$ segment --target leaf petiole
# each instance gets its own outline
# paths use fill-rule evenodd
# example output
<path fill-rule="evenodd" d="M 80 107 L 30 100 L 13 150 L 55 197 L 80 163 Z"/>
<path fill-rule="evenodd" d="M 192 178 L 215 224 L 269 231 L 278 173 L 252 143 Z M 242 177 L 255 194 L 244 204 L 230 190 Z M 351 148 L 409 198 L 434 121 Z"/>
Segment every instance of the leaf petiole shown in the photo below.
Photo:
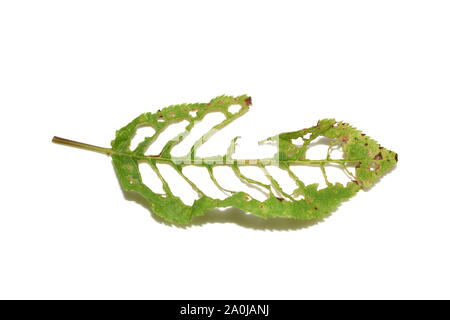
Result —
<path fill-rule="evenodd" d="M 110 155 L 113 153 L 115 153 L 112 149 L 106 148 L 101 147 L 75 141 L 55 136 L 54 136 L 52 140 L 53 143 L 69 146 L 75 147 L 86 150 L 98 152 L 103 154 Z"/>

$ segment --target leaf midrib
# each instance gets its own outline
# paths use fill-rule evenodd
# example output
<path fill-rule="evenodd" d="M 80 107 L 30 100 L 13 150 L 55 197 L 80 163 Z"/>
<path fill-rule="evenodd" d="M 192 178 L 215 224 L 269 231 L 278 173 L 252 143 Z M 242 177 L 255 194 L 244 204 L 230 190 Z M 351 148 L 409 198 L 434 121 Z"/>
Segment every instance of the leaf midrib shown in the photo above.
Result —
<path fill-rule="evenodd" d="M 106 148 L 54 136 L 52 140 L 55 143 L 101 153 L 110 156 L 114 155 L 125 156 L 141 160 L 154 161 L 164 163 L 168 163 L 181 166 L 193 165 L 200 166 L 210 165 L 221 166 L 230 166 L 234 165 L 243 166 L 255 166 L 276 164 L 295 165 L 321 165 L 331 163 L 345 164 L 350 163 L 366 162 L 377 163 L 386 160 L 355 159 L 350 160 L 346 159 L 335 159 L 313 160 L 309 159 L 289 160 L 278 160 L 274 158 L 252 159 L 234 159 L 230 158 L 223 161 L 223 156 L 217 156 L 202 158 L 192 158 L 188 156 L 182 157 L 174 157 L 168 158 L 157 155 L 138 155 L 131 152 L 123 152 L 114 150 L 110 148 Z"/>

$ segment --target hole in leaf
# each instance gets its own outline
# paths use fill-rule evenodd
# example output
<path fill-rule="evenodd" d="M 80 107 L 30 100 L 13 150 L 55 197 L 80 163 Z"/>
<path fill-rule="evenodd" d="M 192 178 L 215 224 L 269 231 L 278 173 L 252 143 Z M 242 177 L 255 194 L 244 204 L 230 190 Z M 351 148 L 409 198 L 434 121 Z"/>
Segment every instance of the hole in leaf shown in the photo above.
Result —
<path fill-rule="evenodd" d="M 295 189 L 297 189 L 297 186 L 294 180 L 289 176 L 288 172 L 275 166 L 267 166 L 266 168 L 267 170 L 278 183 L 284 192 L 289 193 L 287 194 L 292 194 Z"/>
<path fill-rule="evenodd" d="M 308 133 L 306 134 L 302 137 L 306 140 L 310 139 L 311 135 L 311 133 Z"/>
<path fill-rule="evenodd" d="M 344 154 L 341 146 L 336 146 L 332 148 L 330 155 L 331 159 L 342 159 L 344 158 Z"/>
<path fill-rule="evenodd" d="M 324 178 L 322 173 L 320 167 L 314 166 L 291 166 L 290 168 L 305 185 L 314 184 L 319 184 L 318 189 L 326 188 L 328 186 L 327 185 Z"/>
<path fill-rule="evenodd" d="M 197 140 L 198 140 L 213 127 L 218 124 L 225 120 L 226 118 L 223 113 L 218 112 L 214 112 L 206 115 L 201 121 L 196 121 L 188 136 L 179 144 L 173 148 L 171 154 L 174 156 L 185 156 L 190 152 L 191 148 Z M 198 154 L 200 148 L 196 150 Z"/>
<path fill-rule="evenodd" d="M 257 200 L 262 201 L 266 200 L 268 195 L 256 188 L 251 187 L 245 183 L 244 183 L 238 178 L 230 167 L 221 166 L 219 167 L 215 167 L 213 170 L 215 176 L 220 185 L 225 188 L 232 191 L 242 191 L 248 194 L 253 198 Z"/>
<path fill-rule="evenodd" d="M 356 169 L 354 165 L 348 165 L 346 166 L 348 171 L 354 176 L 356 175 Z"/>
<path fill-rule="evenodd" d="M 328 145 L 317 144 L 307 149 L 306 156 L 307 159 L 316 160 L 321 160 L 326 159 L 328 150 Z"/>
<path fill-rule="evenodd" d="M 234 114 L 235 113 L 239 112 L 241 110 L 241 106 L 239 105 L 230 105 L 232 106 L 228 107 L 228 110 L 229 112 Z"/>
<path fill-rule="evenodd" d="M 195 200 L 198 199 L 197 193 L 183 177 L 171 166 L 167 164 L 157 164 L 158 169 L 159 169 L 161 174 L 167 182 L 173 194 L 178 197 L 187 205 L 192 205 Z"/>
<path fill-rule="evenodd" d="M 148 163 L 142 162 L 143 163 L 139 163 L 139 169 L 143 183 L 154 192 L 157 193 L 164 193 L 162 182 L 155 172 Z"/>
<path fill-rule="evenodd" d="M 253 122 L 243 117 L 241 117 L 230 123 L 213 135 L 205 146 L 199 149 L 197 155 L 200 157 L 206 157 L 226 154 L 227 149 L 233 139 L 237 136 L 243 136 L 237 140 L 236 151 L 232 158 L 239 159 L 254 159 L 272 157 L 277 151 L 277 145 L 274 143 L 257 144 L 262 139 L 260 130 L 251 130 Z"/>
<path fill-rule="evenodd" d="M 179 139 L 178 135 L 182 134 L 185 130 L 186 126 L 190 124 L 187 120 L 183 120 L 183 121 L 176 123 L 170 125 L 164 129 L 156 139 L 150 146 L 145 154 L 148 155 L 155 155 L 159 154 L 162 150 L 166 143 L 173 139 L 175 140 Z"/>
<path fill-rule="evenodd" d="M 291 139 L 291 143 L 295 144 L 293 145 L 302 146 L 304 143 L 304 139 L 303 141 L 302 137 L 299 137 L 295 139 Z"/>
<path fill-rule="evenodd" d="M 151 126 L 147 125 L 145 126 L 139 127 L 136 131 L 135 135 L 134 136 L 131 141 L 130 146 L 130 150 L 134 150 L 138 145 L 141 142 L 147 137 L 150 137 L 154 135 L 155 131 Z"/>
<path fill-rule="evenodd" d="M 276 143 L 269 143 L 259 144 L 258 141 L 261 141 L 260 136 L 253 137 L 246 135 L 239 139 L 238 139 L 234 155 L 233 154 L 232 158 L 237 159 L 252 159 L 271 158 L 278 151 Z M 228 147 L 225 141 L 224 143 L 218 142 L 222 139 L 218 139 L 214 141 L 215 145 L 219 146 L 223 149 Z"/>
<path fill-rule="evenodd" d="M 247 167 L 240 167 L 240 170 L 242 174 L 249 178 L 260 182 L 267 185 L 270 185 L 270 181 L 266 176 L 262 170 L 261 168 L 253 166 L 249 166 Z M 268 189 L 263 189 L 266 190 Z"/>
<path fill-rule="evenodd" d="M 340 167 L 336 165 L 332 165 L 325 167 L 325 168 L 329 182 L 334 184 L 336 183 L 340 183 L 344 185 L 344 186 L 349 182 L 351 181 L 350 177 L 343 171 L 342 167 Z M 348 168 L 349 170 L 350 172 L 350 168 Z"/>
<path fill-rule="evenodd" d="M 183 173 L 192 181 L 208 196 L 213 198 L 222 200 L 228 197 L 228 195 L 221 191 L 214 183 L 209 176 L 208 169 L 203 167 L 191 166 L 187 166 L 183 168 Z"/>
<path fill-rule="evenodd" d="M 197 112 L 195 111 L 191 111 L 190 110 L 189 115 L 194 118 L 197 116 Z"/>
<path fill-rule="evenodd" d="M 317 160 L 321 160 L 326 159 L 329 146 L 333 140 L 326 137 L 319 137 L 315 139 L 309 144 L 306 154 L 306 159 Z"/>
<path fill-rule="evenodd" d="M 305 198 L 302 194 L 298 193 L 297 193 L 293 195 L 293 198 L 296 200 L 301 200 Z"/>

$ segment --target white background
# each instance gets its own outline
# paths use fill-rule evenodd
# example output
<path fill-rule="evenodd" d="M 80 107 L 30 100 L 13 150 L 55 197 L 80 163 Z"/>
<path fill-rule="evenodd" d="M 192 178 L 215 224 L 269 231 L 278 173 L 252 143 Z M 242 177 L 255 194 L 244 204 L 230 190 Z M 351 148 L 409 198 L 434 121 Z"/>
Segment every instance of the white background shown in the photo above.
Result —
<path fill-rule="evenodd" d="M 450 213 L 448 207 L 448 109 L 450 105 L 450 5 L 449 1 L 259 1 L 2 1 L 0 5 L 0 107 L 1 113 L 0 298 L 210 298 L 288 299 L 341 298 L 450 298 Z M 109 157 L 49 143 L 55 135 L 108 147 L 116 131 L 140 113 L 183 102 L 206 102 L 219 94 L 252 94 L 254 107 L 232 130 L 232 135 L 268 136 L 313 125 L 319 118 L 334 117 L 357 126 L 388 148 L 399 153 L 399 166 L 368 192 L 361 192 L 322 222 L 315 224 L 276 221 L 269 223 L 238 213 L 211 215 L 184 229 L 159 222 L 142 206 L 123 197 Z"/>

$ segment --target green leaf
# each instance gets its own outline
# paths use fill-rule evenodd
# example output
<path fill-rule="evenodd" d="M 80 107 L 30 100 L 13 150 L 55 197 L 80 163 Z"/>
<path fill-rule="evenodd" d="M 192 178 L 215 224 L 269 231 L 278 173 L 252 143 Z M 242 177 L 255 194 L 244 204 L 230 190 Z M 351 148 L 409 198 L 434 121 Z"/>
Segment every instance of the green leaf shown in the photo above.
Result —
<path fill-rule="evenodd" d="M 261 143 L 271 141 L 277 144 L 278 152 L 271 158 L 254 160 L 238 159 L 233 158 L 237 138 L 232 140 L 226 152 L 220 156 L 200 158 L 196 154 L 196 150 L 216 132 L 247 112 L 251 105 L 251 98 L 246 95 L 237 97 L 219 96 L 206 103 L 172 105 L 154 113 L 144 113 L 116 132 L 116 138 L 111 142 L 112 148 L 103 148 L 56 137 L 53 138 L 53 142 L 77 147 L 110 155 L 121 186 L 124 191 L 136 192 L 145 198 L 154 213 L 172 223 L 185 224 L 191 221 L 193 217 L 202 215 L 210 209 L 232 206 L 265 218 L 281 217 L 303 219 L 321 218 L 336 209 L 339 204 L 356 194 L 359 190 L 370 188 L 387 172 L 397 164 L 397 154 L 380 146 L 377 142 L 348 124 L 331 119 L 320 120 L 315 126 L 297 131 L 287 132 L 265 139 Z M 171 152 L 174 147 L 185 139 L 195 125 L 211 112 L 221 112 L 225 117 L 224 121 L 215 126 L 193 145 L 189 153 L 182 157 L 174 157 Z M 233 169 L 235 175 L 246 184 L 264 189 L 268 194 L 266 201 L 260 201 L 241 191 L 231 191 L 224 188 L 214 174 L 213 169 L 218 166 L 227 166 Z M 170 186 L 159 171 L 157 164 L 169 164 L 199 195 L 192 205 L 187 205 L 178 197 L 173 194 Z M 208 170 L 210 178 L 217 187 L 228 195 L 225 199 L 216 199 L 208 196 L 183 174 L 183 168 L 191 165 L 204 167 Z M 189 125 L 176 138 L 168 141 L 158 155 L 145 155 L 145 152 L 167 127 L 187 119 Z M 292 166 L 319 166 L 328 186 L 320 190 L 317 183 L 306 185 L 292 170 Z M 162 182 L 164 193 L 157 193 L 144 184 L 139 169 L 139 163 L 148 163 Z M 291 195 L 285 192 L 279 182 L 271 176 L 266 167 L 270 165 L 276 165 L 287 172 L 297 187 Z M 307 152 L 314 140 L 323 136 L 329 144 L 328 154 L 323 160 L 312 160 L 307 158 Z M 352 180 L 345 185 L 338 183 L 329 183 L 326 172 L 328 166 L 339 166 Z M 270 185 L 247 177 L 240 171 L 243 166 L 254 166 L 260 168 L 268 179 Z M 138 128 L 148 126 L 154 129 L 154 133 L 140 142 L 133 151 L 129 148 Z M 342 148 L 344 158 L 332 159 L 331 154 L 332 148 Z M 228 108 L 238 104 L 241 110 L 231 113 Z M 303 199 L 294 199 L 303 195 Z M 354 167 L 354 173 L 349 169 Z"/>

